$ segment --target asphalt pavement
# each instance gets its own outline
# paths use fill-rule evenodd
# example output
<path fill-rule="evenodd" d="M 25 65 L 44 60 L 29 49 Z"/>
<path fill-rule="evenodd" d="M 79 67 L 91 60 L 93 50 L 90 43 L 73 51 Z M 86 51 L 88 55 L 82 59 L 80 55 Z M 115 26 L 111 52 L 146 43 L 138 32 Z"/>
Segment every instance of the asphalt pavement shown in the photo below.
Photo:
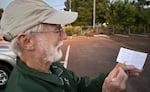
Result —
<path fill-rule="evenodd" d="M 93 78 L 95 77 L 101 73 L 107 73 L 111 71 L 115 65 L 116 63 L 116 58 L 118 54 L 120 47 L 123 47 L 139 51 L 146 52 L 150 54 L 150 37 L 134 36 L 125 37 L 117 36 L 98 36 L 92 37 L 78 36 L 76 37 L 68 37 L 68 38 L 65 42 L 64 40 L 64 44 L 62 48 L 64 56 L 62 60 L 64 60 L 68 45 L 69 46 L 70 46 L 68 57 L 68 59 L 67 68 L 73 71 L 76 75 L 81 76 L 90 76 L 88 77 Z M 128 82 L 127 83 L 127 89 L 123 92 L 150 92 L 150 86 L 149 88 L 150 82 L 150 72 L 149 74 L 150 66 L 149 68 L 150 62 L 150 56 L 148 55 L 146 62 L 144 66 L 144 69 L 142 73 L 139 77 L 133 78 L 129 78 Z M 1 89 L 0 92 L 3 92 Z"/>
<path fill-rule="evenodd" d="M 73 71 L 76 75 L 81 76 L 88 76 L 92 78 L 96 77 L 99 74 L 103 72 L 106 73 L 110 72 L 115 65 L 116 63 L 116 58 L 118 54 L 120 47 L 124 47 L 126 48 L 144 52 L 150 53 L 150 37 L 134 36 L 125 37 L 117 36 L 111 36 L 107 37 L 103 36 L 89 37 L 82 36 L 80 37 L 71 37 L 66 41 L 65 42 L 63 49 L 64 55 L 67 46 L 70 45 L 70 51 L 69 55 L 67 68 Z M 150 92 L 150 86 L 149 88 L 150 82 L 150 72 L 149 74 L 150 66 L 149 68 L 150 62 L 150 58 L 149 53 L 145 64 L 144 67 L 144 69 L 142 73 L 139 77 L 133 78 L 129 78 L 128 82 L 127 83 L 127 89 L 123 92 Z"/>

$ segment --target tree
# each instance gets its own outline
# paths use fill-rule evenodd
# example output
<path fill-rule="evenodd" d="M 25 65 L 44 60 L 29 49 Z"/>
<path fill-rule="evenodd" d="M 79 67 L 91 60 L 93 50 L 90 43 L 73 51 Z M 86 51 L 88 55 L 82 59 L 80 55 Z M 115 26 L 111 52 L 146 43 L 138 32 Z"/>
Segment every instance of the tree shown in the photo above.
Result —
<path fill-rule="evenodd" d="M 110 5 L 111 9 L 110 7 L 111 11 L 111 20 L 108 22 L 112 25 L 116 25 L 117 28 L 124 33 L 128 33 L 129 32 L 125 30 L 129 29 L 130 26 L 135 24 L 136 20 L 135 16 L 138 14 L 138 8 L 132 3 L 128 2 L 128 0 L 122 1 L 123 0 L 119 0 L 114 2 L 113 2 L 110 4 L 111 6 Z"/>
<path fill-rule="evenodd" d="M 146 0 L 138 0 L 138 3 L 141 9 L 142 8 L 143 10 L 144 5 L 146 2 Z"/>
<path fill-rule="evenodd" d="M 79 15 L 77 20 L 72 24 L 74 25 L 82 25 L 89 26 L 89 25 L 91 26 L 93 22 L 92 23 L 93 19 L 93 0 L 71 0 L 72 4 L 71 2 L 71 10 L 74 11 L 78 12 Z M 109 8 L 107 2 L 108 4 L 108 0 L 96 0 L 96 23 L 102 23 L 106 22 L 106 21 L 108 17 L 107 11 L 109 11 Z M 69 5 L 70 7 L 69 3 L 70 5 L 70 0 L 66 0 L 65 4 L 66 8 L 63 10 L 69 10 Z"/>
<path fill-rule="evenodd" d="M 146 6 L 150 5 L 150 1 L 146 1 L 144 5 L 148 5 Z"/>
<path fill-rule="evenodd" d="M 124 32 L 131 26 L 131 27 L 135 29 L 135 31 L 140 30 L 138 29 L 142 30 L 142 27 L 140 28 L 138 27 L 142 26 L 147 26 L 149 29 L 150 23 L 150 8 L 144 9 L 143 5 L 145 4 L 149 4 L 150 3 L 145 0 L 138 0 L 138 2 L 132 1 L 134 2 L 130 2 L 127 0 L 115 0 L 111 2 L 110 2 L 107 0 L 96 0 L 96 24 L 103 23 L 107 23 L 110 25 L 114 25 L 118 27 L 118 28 Z M 93 20 L 93 0 L 71 0 L 72 4 L 71 5 L 71 10 L 74 11 L 78 12 L 78 18 L 72 25 L 88 26 L 92 26 Z M 69 10 L 70 2 L 70 0 L 67 0 L 65 3 L 66 8 L 65 9 L 65 10 Z"/>
<path fill-rule="evenodd" d="M 71 0 L 71 11 L 75 11 L 78 12 L 78 19 L 71 25 L 87 25 L 85 26 L 89 25 L 92 25 L 92 3 L 91 5 L 92 1 L 90 0 Z M 69 5 L 70 7 L 69 3 L 70 5 L 70 0 L 66 0 L 65 5 L 66 6 L 65 10 L 69 10 Z"/>
<path fill-rule="evenodd" d="M 0 8 L 0 21 L 2 16 L 3 13 L 3 10 L 4 9 Z"/>
<path fill-rule="evenodd" d="M 111 17 L 110 12 L 110 8 L 109 1 L 107 0 L 96 0 L 96 23 L 101 23 L 102 24 L 109 21 L 110 19 L 110 15 Z"/>

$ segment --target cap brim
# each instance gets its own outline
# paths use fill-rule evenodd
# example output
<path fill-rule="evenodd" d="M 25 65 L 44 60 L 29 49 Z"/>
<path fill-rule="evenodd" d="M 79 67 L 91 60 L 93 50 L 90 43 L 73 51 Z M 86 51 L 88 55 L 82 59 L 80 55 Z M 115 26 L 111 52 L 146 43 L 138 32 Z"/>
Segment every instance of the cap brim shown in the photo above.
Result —
<path fill-rule="evenodd" d="M 62 11 L 56 10 L 58 11 L 54 11 L 51 15 L 50 13 L 50 17 L 49 17 L 44 21 L 43 22 L 43 23 L 56 24 L 63 24 L 61 25 L 69 24 L 73 22 L 77 19 L 78 13 L 76 12 Z"/>

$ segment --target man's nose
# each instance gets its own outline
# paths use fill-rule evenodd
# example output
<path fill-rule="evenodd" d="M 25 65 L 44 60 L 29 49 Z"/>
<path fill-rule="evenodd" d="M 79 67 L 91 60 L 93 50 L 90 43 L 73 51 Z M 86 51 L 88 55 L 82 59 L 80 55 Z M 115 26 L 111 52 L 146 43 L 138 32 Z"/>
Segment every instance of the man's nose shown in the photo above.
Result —
<path fill-rule="evenodd" d="M 61 40 L 67 40 L 67 35 L 65 31 L 63 31 L 65 30 L 61 31 Z"/>

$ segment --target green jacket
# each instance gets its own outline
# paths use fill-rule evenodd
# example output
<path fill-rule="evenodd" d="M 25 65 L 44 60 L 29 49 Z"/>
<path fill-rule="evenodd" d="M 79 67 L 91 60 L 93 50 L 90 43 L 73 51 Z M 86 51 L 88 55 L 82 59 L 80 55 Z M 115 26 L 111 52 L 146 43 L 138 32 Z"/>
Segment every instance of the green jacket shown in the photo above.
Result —
<path fill-rule="evenodd" d="M 64 68 L 63 65 L 58 62 L 53 63 L 50 68 L 51 73 L 43 73 L 35 70 L 28 67 L 18 58 L 17 63 L 12 72 L 8 82 L 7 85 L 5 92 L 101 92 L 102 88 L 102 86 L 105 76 L 104 74 L 99 75 L 97 78 L 93 79 L 90 80 L 89 78 L 85 77 L 78 77 L 72 72 Z"/>

